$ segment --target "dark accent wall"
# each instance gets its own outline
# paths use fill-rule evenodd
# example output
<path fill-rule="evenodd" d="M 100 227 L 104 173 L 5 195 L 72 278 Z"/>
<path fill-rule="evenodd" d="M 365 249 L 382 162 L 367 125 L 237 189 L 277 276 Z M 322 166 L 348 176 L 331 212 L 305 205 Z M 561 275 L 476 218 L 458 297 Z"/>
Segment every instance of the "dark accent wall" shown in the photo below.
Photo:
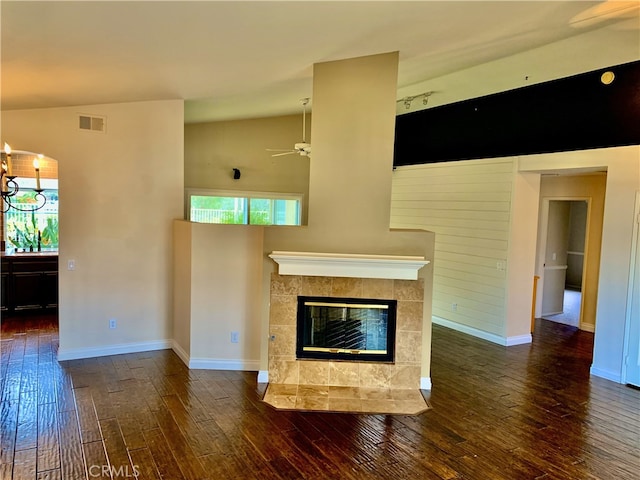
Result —
<path fill-rule="evenodd" d="M 574 76 L 420 111 L 397 116 L 394 157 L 394 166 L 554 152 L 640 144 L 640 61 L 606 68 Z M 601 74 L 608 70 L 614 72 L 615 80 L 606 86 L 600 81 Z"/>

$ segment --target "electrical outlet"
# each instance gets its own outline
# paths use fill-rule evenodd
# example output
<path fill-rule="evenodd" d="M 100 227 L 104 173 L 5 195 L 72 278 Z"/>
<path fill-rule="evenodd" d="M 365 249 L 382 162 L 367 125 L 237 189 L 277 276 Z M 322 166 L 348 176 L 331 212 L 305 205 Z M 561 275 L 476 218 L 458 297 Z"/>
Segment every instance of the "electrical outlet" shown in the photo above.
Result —
<path fill-rule="evenodd" d="M 76 267 L 75 260 L 73 259 L 69 259 L 67 263 L 67 269 L 70 271 L 75 270 L 75 265 Z"/>
<path fill-rule="evenodd" d="M 112 329 L 116 329 L 117 327 L 117 320 L 115 318 L 111 318 L 110 320 L 109 318 L 109 328 Z"/>
<path fill-rule="evenodd" d="M 451 306 L 452 311 L 457 311 L 457 303 L 452 303 Z"/>
<path fill-rule="evenodd" d="M 235 331 L 232 331 L 231 334 L 231 343 L 239 343 L 239 332 Z"/>

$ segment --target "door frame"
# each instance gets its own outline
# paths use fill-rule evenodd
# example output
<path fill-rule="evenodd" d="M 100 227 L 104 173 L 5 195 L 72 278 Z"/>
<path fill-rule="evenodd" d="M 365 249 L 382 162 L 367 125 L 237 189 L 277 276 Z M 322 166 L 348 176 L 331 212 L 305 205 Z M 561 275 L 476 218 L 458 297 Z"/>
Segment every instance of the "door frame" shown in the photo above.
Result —
<path fill-rule="evenodd" d="M 589 261 L 589 242 L 591 223 L 592 196 L 549 196 L 547 197 L 541 197 L 541 206 L 539 214 L 538 243 L 536 262 L 536 274 L 539 278 L 537 288 L 540 293 L 536 298 L 535 309 L 535 317 L 540 318 L 542 310 L 542 295 L 544 284 L 544 267 L 547 243 L 548 226 L 549 216 L 549 205 L 550 201 L 587 201 L 587 210 L 585 230 L 585 237 L 584 258 L 582 272 L 582 283 L 581 288 L 583 292 L 587 276 L 587 268 Z M 580 329 L 594 333 L 595 327 L 595 317 L 593 325 L 583 323 L 584 301 L 584 295 L 581 294 L 579 326 Z"/>

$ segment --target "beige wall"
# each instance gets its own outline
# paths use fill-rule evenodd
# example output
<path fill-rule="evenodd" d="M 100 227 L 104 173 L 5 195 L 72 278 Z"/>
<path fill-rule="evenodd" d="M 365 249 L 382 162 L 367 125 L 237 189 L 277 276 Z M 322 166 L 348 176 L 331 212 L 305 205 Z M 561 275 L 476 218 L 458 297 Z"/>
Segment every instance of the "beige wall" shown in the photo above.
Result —
<path fill-rule="evenodd" d="M 254 226 L 192 224 L 194 263 L 192 273 L 192 329 L 191 352 L 192 360 L 233 360 L 241 363 L 237 369 L 257 370 L 259 357 L 260 293 L 262 258 L 263 227 Z M 231 343 L 231 331 L 239 332 L 239 343 Z"/>
<path fill-rule="evenodd" d="M 180 220 L 174 220 L 173 225 L 173 337 L 173 348 L 187 365 L 191 356 L 191 329 L 192 320 L 191 316 L 192 306 L 192 223 Z"/>
<path fill-rule="evenodd" d="M 172 220 L 183 215 L 183 101 L 158 101 L 2 112 L 3 140 L 11 144 L 14 149 L 40 152 L 58 161 L 60 212 L 60 284 L 59 288 L 60 358 L 73 358 L 169 346 L 172 335 Z M 107 116 L 107 130 L 105 134 L 78 130 L 78 113 Z M 114 331 L 108 328 L 109 318 L 117 318 L 118 326 Z M 70 272 L 66 267 L 70 259 L 75 260 L 76 269 Z"/>
<path fill-rule="evenodd" d="M 190 368 L 209 368 L 225 370 L 258 370 L 258 360 L 260 356 L 260 324 L 263 227 L 256 226 L 203 224 L 177 220 L 174 223 L 175 263 L 176 279 L 174 287 L 175 308 L 174 331 L 174 349 Z M 238 332 L 239 343 L 231 343 L 231 332 Z"/>
<path fill-rule="evenodd" d="M 307 222 L 310 158 L 294 154 L 276 157 L 272 157 L 266 148 L 283 149 L 293 148 L 294 144 L 302 140 L 302 105 L 300 115 L 185 125 L 185 187 L 209 189 L 288 193 L 298 193 L 303 194 L 302 224 Z M 233 179 L 233 167 L 241 170 L 241 177 L 238 181 Z M 310 115 L 307 113 L 307 130 L 309 131 Z M 299 100 L 292 97 L 292 106 Z"/>
<path fill-rule="evenodd" d="M 535 263 L 538 196 L 540 178 L 537 174 L 515 172 L 515 164 L 510 216 L 509 250 L 507 260 L 507 268 L 505 334 L 507 340 L 506 345 L 530 342 L 532 300 Z"/>
<path fill-rule="evenodd" d="M 314 71 L 312 143 L 313 147 L 310 170 L 309 203 L 309 226 L 304 228 L 281 227 L 266 227 L 265 232 L 265 255 L 275 250 L 344 253 L 358 253 L 404 255 L 422 255 L 431 261 L 433 250 L 433 234 L 429 232 L 389 231 L 389 221 L 396 96 L 397 52 L 315 65 Z M 430 367 L 432 265 L 428 265 L 419 271 L 425 286 L 423 341 L 422 376 L 429 377 Z M 263 296 L 261 370 L 266 371 L 268 367 L 268 346 L 269 318 L 268 311 L 270 274 L 276 270 L 274 262 L 265 257 L 263 277 Z"/>
<path fill-rule="evenodd" d="M 639 31 L 633 28 L 616 28 L 606 27 L 581 33 L 577 28 L 575 36 L 512 55 L 410 85 L 399 89 L 397 98 L 429 91 L 435 92 L 429 99 L 428 108 L 492 94 L 554 80 L 611 66 L 637 61 L 639 57 Z M 410 111 L 425 109 L 421 101 L 413 101 Z M 397 110 L 399 114 L 408 113 L 401 102 Z"/>
<path fill-rule="evenodd" d="M 588 250 L 588 257 L 585 258 L 587 266 L 583 281 L 582 328 L 591 331 L 595 329 L 599 279 L 600 259 L 606 184 L 606 173 L 597 173 L 588 175 L 562 176 L 542 176 L 540 188 L 540 209 L 545 208 L 549 200 L 566 200 L 589 199 L 588 236 L 586 243 Z M 545 261 L 543 251 L 537 251 L 536 275 L 541 276 L 539 287 L 544 288 L 544 279 L 542 273 L 542 265 Z M 537 301 L 536 310 L 537 316 L 541 316 L 541 298 Z M 544 232 L 543 225 L 539 225 L 539 233 Z M 540 246 L 542 238 L 539 238 L 538 242 Z"/>

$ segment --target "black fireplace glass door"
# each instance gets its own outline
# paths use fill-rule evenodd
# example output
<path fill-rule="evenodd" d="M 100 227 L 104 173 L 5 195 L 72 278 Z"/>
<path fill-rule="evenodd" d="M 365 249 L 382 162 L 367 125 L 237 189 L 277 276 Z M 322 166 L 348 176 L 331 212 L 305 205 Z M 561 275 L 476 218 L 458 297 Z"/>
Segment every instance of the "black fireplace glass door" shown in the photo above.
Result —
<path fill-rule="evenodd" d="M 328 297 L 298 297 L 298 308 L 297 351 L 298 358 L 330 358 L 359 361 L 365 360 L 389 362 L 393 360 L 395 333 L 396 300 L 360 299 Z"/>

